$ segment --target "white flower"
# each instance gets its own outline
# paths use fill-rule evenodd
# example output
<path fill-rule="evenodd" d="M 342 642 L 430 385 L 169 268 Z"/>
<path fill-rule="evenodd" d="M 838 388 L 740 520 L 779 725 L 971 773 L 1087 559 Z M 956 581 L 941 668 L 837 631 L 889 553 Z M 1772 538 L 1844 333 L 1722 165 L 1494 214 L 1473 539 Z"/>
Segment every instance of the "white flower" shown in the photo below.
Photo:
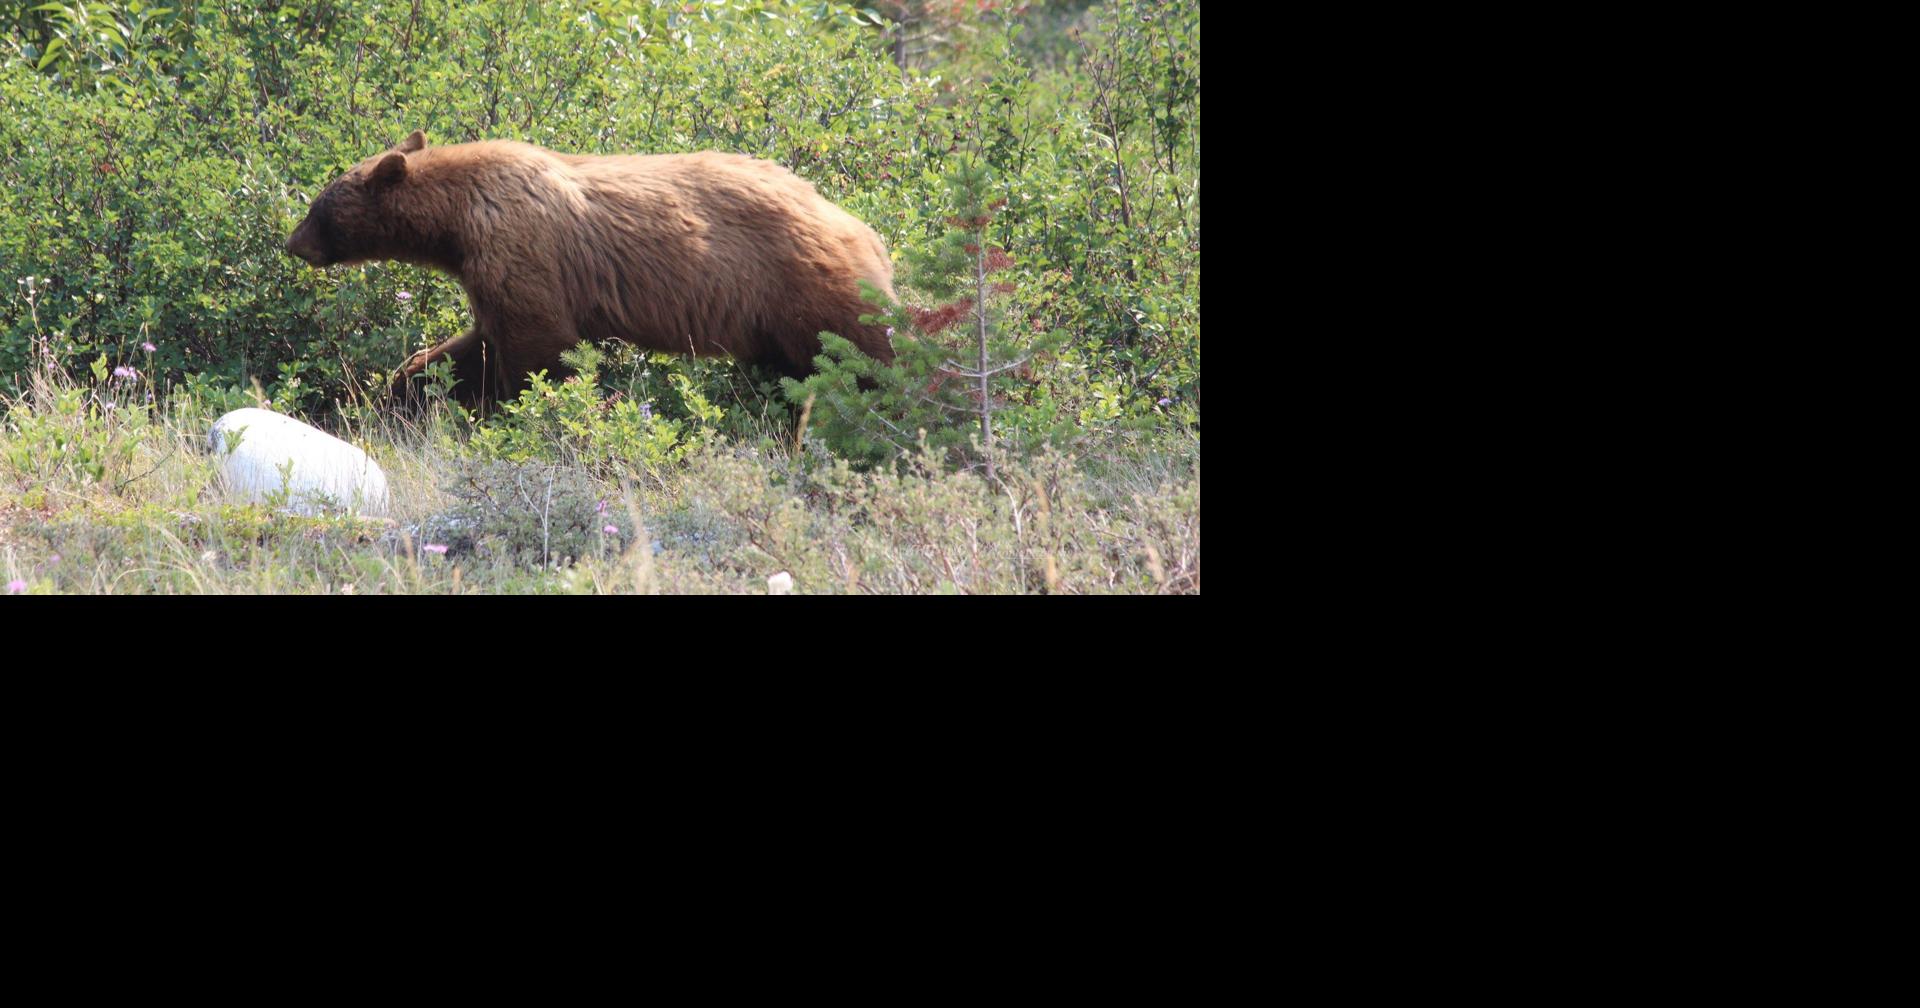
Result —
<path fill-rule="evenodd" d="M 770 595 L 784 595 L 789 594 L 793 586 L 793 579 L 790 573 L 782 571 L 770 576 L 767 580 Z"/>

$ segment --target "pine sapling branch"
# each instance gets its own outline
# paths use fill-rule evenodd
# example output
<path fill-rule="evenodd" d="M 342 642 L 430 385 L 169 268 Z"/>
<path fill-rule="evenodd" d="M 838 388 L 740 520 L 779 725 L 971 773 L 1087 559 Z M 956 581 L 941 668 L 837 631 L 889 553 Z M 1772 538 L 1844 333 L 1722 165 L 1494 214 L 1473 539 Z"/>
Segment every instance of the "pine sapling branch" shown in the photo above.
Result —
<path fill-rule="evenodd" d="M 1026 354 L 1013 361 L 982 371 L 970 370 L 950 359 L 946 360 L 943 366 L 950 373 L 958 377 L 973 379 L 986 377 L 1017 368 L 1033 358 L 1031 354 Z"/>

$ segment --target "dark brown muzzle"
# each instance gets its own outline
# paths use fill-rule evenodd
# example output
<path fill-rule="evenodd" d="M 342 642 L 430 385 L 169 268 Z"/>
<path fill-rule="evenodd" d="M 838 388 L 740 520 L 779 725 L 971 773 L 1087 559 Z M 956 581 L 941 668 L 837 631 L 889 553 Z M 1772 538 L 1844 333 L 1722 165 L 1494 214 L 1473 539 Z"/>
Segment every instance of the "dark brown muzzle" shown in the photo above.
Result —
<path fill-rule="evenodd" d="M 317 267 L 325 265 L 325 255 L 318 242 L 314 239 L 311 223 L 303 222 L 288 239 L 286 246 L 287 253 Z"/>

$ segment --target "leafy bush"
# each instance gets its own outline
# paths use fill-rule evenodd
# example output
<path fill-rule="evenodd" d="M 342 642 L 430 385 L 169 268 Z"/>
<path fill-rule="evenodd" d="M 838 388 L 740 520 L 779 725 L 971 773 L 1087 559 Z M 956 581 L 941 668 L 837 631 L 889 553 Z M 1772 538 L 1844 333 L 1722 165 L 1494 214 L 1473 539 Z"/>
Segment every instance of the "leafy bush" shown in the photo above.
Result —
<path fill-rule="evenodd" d="M 498 420 L 475 429 L 469 448 L 480 458 L 520 462 L 547 460 L 580 467 L 609 478 L 655 472 L 685 457 L 690 450 L 714 436 L 712 424 L 720 420 L 723 413 L 707 401 L 684 373 L 671 374 L 671 384 L 690 420 L 676 420 L 654 415 L 652 404 L 615 392 L 610 399 L 603 393 L 599 372 L 604 356 L 595 346 L 584 344 L 563 355 L 563 361 L 576 373 L 555 385 L 539 372 L 517 399 L 501 404 Z"/>

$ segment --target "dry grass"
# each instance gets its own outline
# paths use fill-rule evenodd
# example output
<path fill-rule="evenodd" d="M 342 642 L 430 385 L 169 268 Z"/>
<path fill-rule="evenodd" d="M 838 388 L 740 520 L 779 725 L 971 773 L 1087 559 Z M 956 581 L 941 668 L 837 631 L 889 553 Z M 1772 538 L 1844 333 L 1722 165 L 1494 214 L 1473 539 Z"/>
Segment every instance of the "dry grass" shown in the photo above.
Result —
<path fill-rule="evenodd" d="M 1198 446 L 1001 459 L 999 480 L 912 464 L 896 472 L 856 472 L 813 445 L 766 438 L 757 449 L 730 442 L 711 446 L 664 474 L 613 480 L 561 465 L 528 465 L 505 476 L 545 487 L 474 510 L 492 473 L 464 449 L 465 420 L 441 411 L 410 418 L 352 405 L 328 424 L 334 433 L 367 449 L 387 472 L 392 500 L 391 518 L 303 517 L 226 499 L 217 483 L 205 433 L 224 407 L 174 393 L 163 410 L 149 407 L 139 386 L 86 385 L 64 374 L 42 372 L 0 405 L 0 581 L 29 594 L 287 594 L 660 593 L 767 594 L 767 577 L 786 570 L 797 594 L 1199 593 Z M 553 561 L 559 531 L 571 521 L 573 555 Z M 450 540 L 445 554 L 424 549 L 436 537 Z M 602 520 L 619 528 L 616 535 L 595 538 Z"/>

